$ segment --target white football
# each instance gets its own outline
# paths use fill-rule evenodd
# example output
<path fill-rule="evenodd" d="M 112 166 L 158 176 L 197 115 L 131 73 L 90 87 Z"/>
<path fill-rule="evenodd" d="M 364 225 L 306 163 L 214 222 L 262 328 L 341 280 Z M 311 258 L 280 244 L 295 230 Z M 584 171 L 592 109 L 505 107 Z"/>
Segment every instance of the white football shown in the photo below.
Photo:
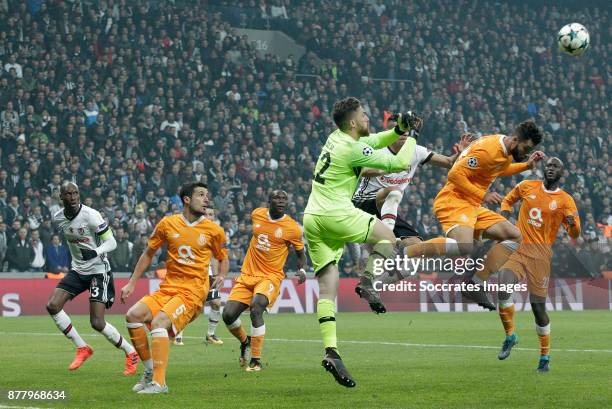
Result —
<path fill-rule="evenodd" d="M 588 31 L 584 26 L 578 23 L 572 23 L 564 26 L 558 33 L 557 37 L 560 50 L 574 56 L 582 54 L 589 46 L 590 38 Z"/>

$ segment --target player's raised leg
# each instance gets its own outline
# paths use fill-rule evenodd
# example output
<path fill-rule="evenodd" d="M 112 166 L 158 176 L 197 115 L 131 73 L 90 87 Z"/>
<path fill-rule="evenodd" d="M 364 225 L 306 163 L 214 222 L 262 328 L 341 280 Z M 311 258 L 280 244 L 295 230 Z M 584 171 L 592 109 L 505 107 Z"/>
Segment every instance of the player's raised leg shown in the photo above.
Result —
<path fill-rule="evenodd" d="M 112 344 L 117 348 L 123 350 L 126 357 L 124 375 L 134 375 L 136 372 L 138 364 L 138 355 L 135 349 L 118 331 L 114 326 L 105 320 L 105 310 L 107 306 L 101 302 L 91 301 L 90 304 L 90 323 L 93 329 L 99 332 Z"/>
<path fill-rule="evenodd" d="M 72 370 L 78 369 L 93 353 L 93 350 L 85 342 L 74 327 L 69 316 L 63 311 L 63 305 L 74 296 L 65 289 L 59 288 L 59 283 L 57 288 L 55 289 L 47 303 L 46 308 L 58 328 L 65 336 L 71 340 L 77 349 L 76 356 L 68 369 Z M 64 280 L 63 278 L 60 285 Z"/>
<path fill-rule="evenodd" d="M 252 337 L 247 336 L 246 332 L 242 326 L 240 315 L 248 308 L 248 304 L 242 302 L 230 300 L 225 306 L 222 316 L 224 322 L 231 333 L 237 338 L 240 343 L 240 354 L 239 361 L 241 366 L 245 366 L 248 362 L 248 355 L 250 347 L 250 338 Z M 235 291 L 232 288 L 232 293 Z"/>
<path fill-rule="evenodd" d="M 501 349 L 498 355 L 498 359 L 503 360 L 509 357 L 512 349 L 518 342 L 518 337 L 515 331 L 514 319 L 515 307 L 511 292 L 498 291 L 499 314 L 506 336 Z M 508 268 L 503 268 L 499 276 L 499 283 L 507 286 L 518 283 L 518 279 L 514 271 Z"/>
<path fill-rule="evenodd" d="M 372 224 L 370 231 L 366 240 L 366 242 L 374 245 L 367 262 L 366 267 L 358 285 L 355 290 L 360 297 L 367 300 L 372 310 L 377 313 L 385 313 L 386 309 L 378 292 L 373 289 L 373 281 L 376 276 L 382 274 L 384 261 L 392 256 L 395 245 L 396 238 L 393 232 L 389 227 L 379 220 L 375 220 Z"/>
<path fill-rule="evenodd" d="M 140 379 L 132 389 L 133 391 L 138 392 L 146 387 L 153 380 L 153 362 L 147 333 L 143 324 L 152 322 L 153 317 L 152 312 L 146 304 L 139 302 L 132 306 L 128 311 L 126 315 L 126 326 L 130 335 L 131 341 L 139 356 L 144 366 L 144 370 Z"/>
<path fill-rule="evenodd" d="M 250 342 L 251 346 L 251 358 L 249 364 L 246 369 L 248 371 L 259 371 L 262 369 L 261 360 L 261 356 L 263 347 L 265 332 L 265 324 L 263 318 L 263 314 L 269 304 L 269 300 L 264 294 L 256 293 L 250 305 L 251 331 L 251 338 Z"/>
<path fill-rule="evenodd" d="M 546 310 L 546 298 L 534 294 L 530 294 L 530 301 L 535 320 L 536 327 L 536 331 L 538 335 L 540 346 L 540 356 L 537 371 L 541 373 L 548 372 L 550 369 L 549 365 L 550 361 L 550 337 L 551 329 L 550 320 Z"/>

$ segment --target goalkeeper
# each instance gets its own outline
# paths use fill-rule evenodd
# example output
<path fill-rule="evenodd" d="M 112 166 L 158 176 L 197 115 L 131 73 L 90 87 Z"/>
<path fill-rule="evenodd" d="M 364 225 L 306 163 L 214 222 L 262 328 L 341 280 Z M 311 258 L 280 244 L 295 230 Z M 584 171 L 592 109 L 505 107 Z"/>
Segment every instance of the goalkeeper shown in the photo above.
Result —
<path fill-rule="evenodd" d="M 311 192 L 305 212 L 303 223 L 309 252 L 319 284 L 319 299 L 317 305 L 317 315 L 326 352 L 322 364 L 335 378 L 337 382 L 346 387 L 354 387 L 356 383 L 344 366 L 337 350 L 335 304 L 339 279 L 338 262 L 342 256 L 344 244 L 348 242 L 369 243 L 374 245 L 364 273 L 367 278 L 362 281 L 363 289 L 370 305 L 379 305 L 379 312 L 386 312 L 377 292 L 372 287 L 373 268 L 377 259 L 386 259 L 392 255 L 396 239 L 392 230 L 374 216 L 356 208 L 351 201 L 362 168 L 366 167 L 395 172 L 407 169 L 414 154 L 418 132 L 423 121 L 413 113 L 398 114 L 396 118 L 398 125 L 393 129 L 370 135 L 369 130 L 369 120 L 358 99 L 349 97 L 334 103 L 332 115 L 338 129 L 330 134 L 317 161 Z M 376 150 L 390 145 L 407 132 L 411 132 L 406 142 L 395 157 Z"/>

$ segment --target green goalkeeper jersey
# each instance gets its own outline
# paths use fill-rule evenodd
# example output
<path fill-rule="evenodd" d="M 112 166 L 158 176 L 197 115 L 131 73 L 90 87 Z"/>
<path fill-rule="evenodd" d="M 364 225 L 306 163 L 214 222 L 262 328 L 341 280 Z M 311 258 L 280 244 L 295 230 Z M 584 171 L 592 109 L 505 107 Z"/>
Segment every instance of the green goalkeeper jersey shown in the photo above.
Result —
<path fill-rule="evenodd" d="M 399 136 L 393 129 L 364 137 L 356 141 L 349 135 L 338 129 L 330 134 L 323 148 L 315 167 L 312 189 L 305 211 L 306 214 L 333 216 L 345 214 L 355 208 L 351 200 L 358 182 L 361 171 L 363 167 L 381 169 L 391 173 L 406 169 L 415 150 L 416 142 L 415 138 L 409 138 L 396 156 L 375 150 L 383 148 L 396 141 Z"/>

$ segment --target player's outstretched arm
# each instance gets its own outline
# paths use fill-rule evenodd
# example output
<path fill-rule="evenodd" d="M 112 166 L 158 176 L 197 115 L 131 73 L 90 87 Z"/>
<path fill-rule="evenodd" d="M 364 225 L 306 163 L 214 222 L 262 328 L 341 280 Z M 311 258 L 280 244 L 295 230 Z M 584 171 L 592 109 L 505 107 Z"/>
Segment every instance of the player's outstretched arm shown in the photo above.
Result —
<path fill-rule="evenodd" d="M 147 271 L 151 264 L 153 258 L 157 250 L 148 246 L 140 257 L 134 269 L 134 271 L 128 282 L 121 290 L 121 303 L 125 303 L 125 301 L 133 292 L 135 288 L 136 283 L 140 278 L 145 271 Z"/>
<path fill-rule="evenodd" d="M 461 135 L 460 140 L 454 147 L 456 151 L 453 155 L 449 156 L 434 153 L 430 160 L 427 162 L 433 165 L 439 167 L 450 169 L 460 154 L 475 140 L 475 136 L 469 133 L 465 133 Z"/>
<path fill-rule="evenodd" d="M 563 224 L 566 230 L 571 237 L 575 239 L 579 237 L 581 233 L 581 226 L 580 219 L 578 213 L 577 208 L 573 199 L 570 199 L 570 203 L 566 209 Z"/>
<path fill-rule="evenodd" d="M 511 176 L 516 174 L 521 173 L 529 169 L 533 169 L 546 155 L 541 151 L 537 151 L 532 153 L 527 162 L 515 163 L 510 164 L 500 175 L 503 176 Z"/>

